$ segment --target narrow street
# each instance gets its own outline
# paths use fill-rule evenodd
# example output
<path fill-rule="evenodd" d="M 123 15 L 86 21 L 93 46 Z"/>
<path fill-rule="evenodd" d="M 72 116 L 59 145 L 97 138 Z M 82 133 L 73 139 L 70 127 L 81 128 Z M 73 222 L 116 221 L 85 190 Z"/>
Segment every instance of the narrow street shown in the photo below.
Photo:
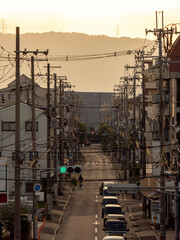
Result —
<path fill-rule="evenodd" d="M 83 176 L 84 180 L 83 187 L 81 190 L 78 185 L 75 190 L 76 191 L 72 191 L 70 202 L 65 213 L 65 215 L 55 240 L 61 239 L 62 240 L 79 240 L 90 239 L 101 240 L 105 235 L 104 231 L 102 230 L 103 226 L 103 220 L 101 217 L 101 205 L 102 197 L 99 193 L 99 188 L 102 180 L 111 180 L 116 181 L 115 174 L 112 169 L 112 165 L 108 156 L 103 153 L 99 145 L 94 144 L 89 147 L 83 147 L 82 152 L 84 153 Z M 129 214 L 127 210 L 127 205 L 128 201 L 132 201 L 131 197 L 126 198 L 124 195 L 120 195 L 119 200 L 122 206 L 124 214 L 128 223 L 129 232 L 128 237 L 129 240 L 133 240 L 137 239 L 136 236 L 135 231 L 131 222 Z"/>

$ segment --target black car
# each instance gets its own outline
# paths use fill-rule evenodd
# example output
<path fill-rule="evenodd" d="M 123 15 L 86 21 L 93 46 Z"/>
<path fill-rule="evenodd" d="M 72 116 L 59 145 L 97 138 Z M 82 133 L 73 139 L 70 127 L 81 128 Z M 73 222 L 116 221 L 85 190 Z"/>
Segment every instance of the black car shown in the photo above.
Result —
<path fill-rule="evenodd" d="M 85 146 L 90 146 L 90 141 L 89 140 L 85 140 L 84 143 Z"/>
<path fill-rule="evenodd" d="M 127 233 L 129 230 L 126 225 L 126 221 L 122 220 L 107 220 L 105 226 L 106 227 L 102 229 L 105 231 L 106 236 L 123 236 L 126 240 L 127 238 Z"/>

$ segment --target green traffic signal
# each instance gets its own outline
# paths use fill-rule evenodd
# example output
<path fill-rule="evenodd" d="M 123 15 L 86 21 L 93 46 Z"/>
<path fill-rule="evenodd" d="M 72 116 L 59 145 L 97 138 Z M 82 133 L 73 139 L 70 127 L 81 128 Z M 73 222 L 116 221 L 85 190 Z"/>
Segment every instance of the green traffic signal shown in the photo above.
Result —
<path fill-rule="evenodd" d="M 60 173 L 66 173 L 66 168 L 67 167 L 64 166 L 60 167 Z"/>

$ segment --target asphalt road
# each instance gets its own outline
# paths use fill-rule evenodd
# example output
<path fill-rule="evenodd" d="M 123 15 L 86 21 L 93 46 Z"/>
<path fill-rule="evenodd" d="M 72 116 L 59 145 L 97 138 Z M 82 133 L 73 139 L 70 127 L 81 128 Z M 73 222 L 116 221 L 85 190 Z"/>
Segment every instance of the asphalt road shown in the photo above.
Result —
<path fill-rule="evenodd" d="M 92 145 L 89 147 L 84 147 L 82 150 L 85 158 L 83 166 L 83 171 L 82 175 L 84 179 L 83 185 L 82 189 L 77 186 L 74 192 L 72 192 L 70 201 L 65 213 L 64 218 L 61 225 L 55 240 L 102 240 L 105 235 L 104 231 L 102 230 L 103 226 L 103 220 L 101 217 L 101 205 L 102 197 L 99 193 L 99 187 L 103 180 L 108 180 L 113 179 L 113 181 L 116 181 L 115 174 L 112 169 L 113 169 L 112 165 L 108 156 L 103 153 L 99 145 Z M 121 195 L 120 194 L 119 199 L 128 222 L 128 227 L 130 230 L 128 234 L 128 239 L 133 240 L 137 239 L 126 207 L 128 201 L 132 201 L 132 198 L 127 199 L 127 196 Z"/>

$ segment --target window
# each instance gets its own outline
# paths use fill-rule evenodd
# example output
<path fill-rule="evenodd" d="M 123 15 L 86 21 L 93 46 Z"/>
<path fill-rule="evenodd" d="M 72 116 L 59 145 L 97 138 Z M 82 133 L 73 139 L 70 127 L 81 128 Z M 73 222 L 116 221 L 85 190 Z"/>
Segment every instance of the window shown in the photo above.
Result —
<path fill-rule="evenodd" d="M 32 131 L 32 122 L 25 122 L 25 131 Z M 38 130 L 38 122 L 35 122 L 35 128 L 37 132 Z"/>
<path fill-rule="evenodd" d="M 15 131 L 15 122 L 2 122 L 2 131 Z"/>
<path fill-rule="evenodd" d="M 9 100 L 14 99 L 14 95 L 12 94 L 8 94 L 8 98 Z"/>
<path fill-rule="evenodd" d="M 30 157 L 30 161 L 33 161 L 33 152 L 28 153 L 30 154 L 29 159 Z M 38 158 L 38 152 L 36 152 L 36 156 L 34 157 Z"/>
<path fill-rule="evenodd" d="M 33 192 L 33 183 L 32 182 L 28 182 L 27 184 L 26 182 L 26 192 Z"/>

